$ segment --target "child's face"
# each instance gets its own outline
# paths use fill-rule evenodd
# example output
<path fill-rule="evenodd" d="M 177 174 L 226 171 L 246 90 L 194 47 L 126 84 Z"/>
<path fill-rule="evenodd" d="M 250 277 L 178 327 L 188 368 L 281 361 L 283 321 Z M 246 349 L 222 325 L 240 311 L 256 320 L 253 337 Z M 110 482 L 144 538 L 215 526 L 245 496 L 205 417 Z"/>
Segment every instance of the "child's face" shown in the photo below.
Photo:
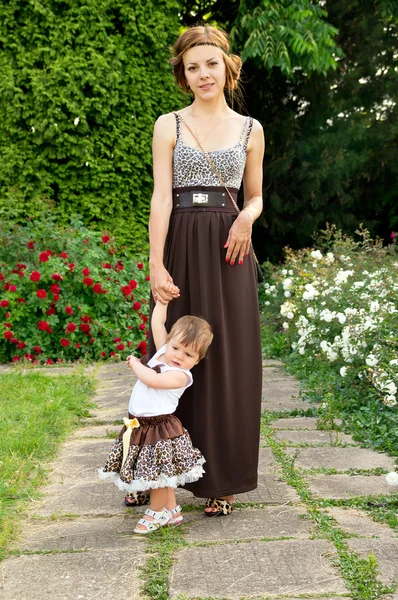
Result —
<path fill-rule="evenodd" d="M 199 361 L 199 353 L 191 346 L 184 345 L 180 341 L 180 334 L 176 334 L 167 343 L 165 354 L 165 361 L 169 366 L 173 366 L 188 370 L 194 367 Z"/>

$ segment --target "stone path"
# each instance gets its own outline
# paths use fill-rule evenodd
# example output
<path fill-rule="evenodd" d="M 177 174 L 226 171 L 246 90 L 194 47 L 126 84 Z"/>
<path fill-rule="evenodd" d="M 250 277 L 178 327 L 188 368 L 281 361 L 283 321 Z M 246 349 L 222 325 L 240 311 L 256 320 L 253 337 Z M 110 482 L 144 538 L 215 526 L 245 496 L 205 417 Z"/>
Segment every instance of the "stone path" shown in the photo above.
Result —
<path fill-rule="evenodd" d="M 208 519 L 202 514 L 201 502 L 183 489 L 178 490 L 178 500 L 185 508 L 185 523 L 181 528 L 163 530 L 145 539 L 132 534 L 133 524 L 142 509 L 126 510 L 122 494 L 113 485 L 96 481 L 96 469 L 102 465 L 125 412 L 133 381 L 123 365 L 107 365 L 96 368 L 95 374 L 100 381 L 91 418 L 62 447 L 40 501 L 33 502 L 24 524 L 23 534 L 16 547 L 16 555 L 1 563 L 0 597 L 5 600 L 128 600 L 157 599 L 196 600 L 235 599 L 336 600 L 340 598 L 358 598 L 355 576 L 350 574 L 339 559 L 341 548 L 348 552 L 354 566 L 372 552 L 378 562 L 378 581 L 388 586 L 372 599 L 398 600 L 393 584 L 398 582 L 398 533 L 384 524 L 376 523 L 361 509 L 338 506 L 332 501 L 390 493 L 384 475 L 369 474 L 370 469 L 394 470 L 394 461 L 386 455 L 362 448 L 348 435 L 338 432 L 317 431 L 314 417 L 290 417 L 291 411 L 306 411 L 310 406 L 300 399 L 298 381 L 285 374 L 279 361 L 264 361 L 264 422 L 260 453 L 258 490 L 237 496 L 235 510 L 229 518 Z M 340 531 L 342 542 L 336 543 Z"/>

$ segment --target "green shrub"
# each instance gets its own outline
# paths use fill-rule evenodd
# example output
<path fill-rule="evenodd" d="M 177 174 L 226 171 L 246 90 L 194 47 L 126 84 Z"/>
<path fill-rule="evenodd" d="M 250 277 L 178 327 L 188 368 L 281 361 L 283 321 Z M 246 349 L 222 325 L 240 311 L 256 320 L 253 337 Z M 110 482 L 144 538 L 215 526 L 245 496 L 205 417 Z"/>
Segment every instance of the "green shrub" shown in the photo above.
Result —
<path fill-rule="evenodd" d="M 304 381 L 304 393 L 311 399 L 320 403 L 320 414 L 334 410 L 342 416 L 348 425 L 363 441 L 398 455 L 398 432 L 396 427 L 398 403 L 398 296 L 397 277 L 398 263 L 395 243 L 385 248 L 380 242 L 371 239 L 367 230 L 360 229 L 357 233 L 363 238 L 358 243 L 329 227 L 317 239 L 317 247 L 298 251 L 287 249 L 285 266 L 274 269 L 268 281 L 263 286 L 261 300 L 264 321 L 277 331 L 278 340 L 283 336 L 285 343 L 279 343 L 280 354 Z"/>
<path fill-rule="evenodd" d="M 177 108 L 182 102 L 173 81 L 168 48 L 179 34 L 178 0 L 136 0 L 130 3 L 123 0 L 82 0 L 75 2 L 52 0 L 22 3 L 17 0 L 12 0 L 0 6 L 0 71 L 0 213 L 10 215 L 22 222 L 25 217 L 37 212 L 36 203 L 44 196 L 53 201 L 59 222 L 67 223 L 70 214 L 81 213 L 85 223 L 93 225 L 96 229 L 109 228 L 134 251 L 141 250 L 147 242 L 147 222 L 152 189 L 151 144 L 153 125 L 159 114 Z"/>
<path fill-rule="evenodd" d="M 117 246 L 115 238 L 108 235 L 89 231 L 76 217 L 71 227 L 60 227 L 50 218 L 40 220 L 31 218 L 24 227 L 0 220 L 0 277 L 2 288 L 0 299 L 0 358 L 1 362 L 26 360 L 50 363 L 85 358 L 97 359 L 112 357 L 124 358 L 129 353 L 146 353 L 146 337 L 148 333 L 149 287 L 143 257 L 133 257 L 124 246 Z"/>

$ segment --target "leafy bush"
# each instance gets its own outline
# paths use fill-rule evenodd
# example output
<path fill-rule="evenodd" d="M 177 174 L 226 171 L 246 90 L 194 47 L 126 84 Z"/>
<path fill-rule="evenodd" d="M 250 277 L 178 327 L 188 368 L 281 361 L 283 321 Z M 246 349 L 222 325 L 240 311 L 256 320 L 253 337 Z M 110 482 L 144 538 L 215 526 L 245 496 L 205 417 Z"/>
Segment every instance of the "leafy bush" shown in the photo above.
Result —
<path fill-rule="evenodd" d="M 271 280 L 265 283 L 262 292 L 263 319 L 276 323 L 280 339 L 282 330 L 286 344 L 279 346 L 293 368 L 306 381 L 307 395 L 321 403 L 321 413 L 332 409 L 343 415 L 364 440 L 398 454 L 397 408 L 398 374 L 398 287 L 397 283 L 398 261 L 394 243 L 385 249 L 378 240 L 372 241 L 367 230 L 360 229 L 357 233 L 363 238 L 357 243 L 331 227 L 321 233 L 316 240 L 319 249 L 286 250 L 286 263 L 283 268 L 275 268 Z"/>
<path fill-rule="evenodd" d="M 70 214 L 81 213 L 86 224 L 92 224 L 99 230 L 107 226 L 134 251 L 141 251 L 147 240 L 147 223 L 152 186 L 151 157 L 151 141 L 153 125 L 158 115 L 181 106 L 181 99 L 173 80 L 168 48 L 178 35 L 179 27 L 178 11 L 180 3 L 175 0 L 137 0 L 130 2 L 123 0 L 82 0 L 78 2 L 60 2 L 56 0 L 23 3 L 14 0 L 0 5 L 0 71 L 0 213 L 11 215 L 21 221 L 35 210 L 35 203 L 44 195 L 55 202 L 55 210 L 60 222 L 67 224 Z"/>
<path fill-rule="evenodd" d="M 25 360 L 50 364 L 56 361 L 116 357 L 122 358 L 131 352 L 146 354 L 149 287 L 143 257 L 133 257 L 124 246 L 118 247 L 115 239 L 106 233 L 95 233 L 88 230 L 77 217 L 69 228 L 57 226 L 51 216 L 43 220 L 30 219 L 24 227 L 0 220 L 0 253 L 2 293 L 0 299 L 0 360 L 4 362 Z"/>

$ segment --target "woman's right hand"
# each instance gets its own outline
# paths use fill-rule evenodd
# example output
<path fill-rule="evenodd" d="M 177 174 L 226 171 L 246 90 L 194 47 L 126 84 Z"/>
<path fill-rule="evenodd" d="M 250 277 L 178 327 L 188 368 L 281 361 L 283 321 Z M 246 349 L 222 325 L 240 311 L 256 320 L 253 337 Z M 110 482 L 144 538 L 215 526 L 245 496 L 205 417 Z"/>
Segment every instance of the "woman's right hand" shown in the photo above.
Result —
<path fill-rule="evenodd" d="M 179 297 L 180 291 L 178 287 L 174 283 L 172 278 L 163 265 L 156 266 L 152 265 L 150 268 L 151 291 L 155 302 L 159 301 L 164 304 L 169 302 L 174 299 Z"/>

